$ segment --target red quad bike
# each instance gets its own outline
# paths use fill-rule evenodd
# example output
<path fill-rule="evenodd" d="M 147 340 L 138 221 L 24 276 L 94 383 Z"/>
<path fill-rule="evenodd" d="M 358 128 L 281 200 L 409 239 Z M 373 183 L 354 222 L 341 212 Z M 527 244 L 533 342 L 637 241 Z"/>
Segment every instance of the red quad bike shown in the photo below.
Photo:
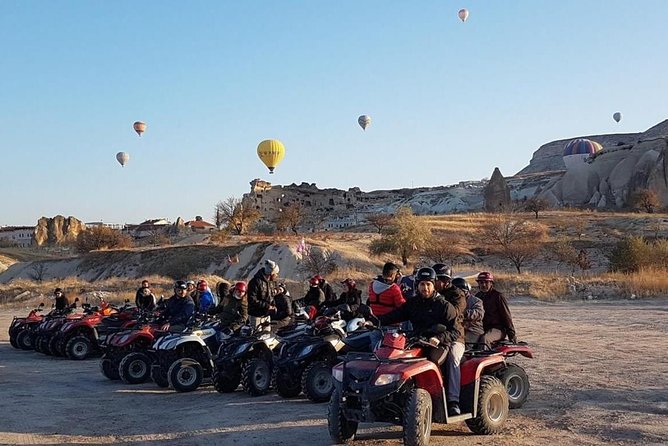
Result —
<path fill-rule="evenodd" d="M 111 380 L 121 380 L 128 384 L 138 384 L 147 381 L 150 377 L 152 361 L 145 351 L 151 347 L 157 337 L 168 334 L 169 324 L 157 324 L 152 321 L 153 314 L 146 314 L 140 317 L 136 326 L 110 334 L 103 345 L 104 353 L 101 359 L 100 368 L 103 375 Z"/>
<path fill-rule="evenodd" d="M 386 333 L 380 347 L 373 353 L 349 353 L 331 370 L 336 386 L 329 403 L 328 418 L 329 433 L 334 442 L 341 443 L 353 440 L 360 422 L 388 422 L 403 426 L 403 441 L 404 445 L 421 446 L 429 444 L 432 422 L 449 424 L 464 421 L 472 432 L 479 434 L 494 434 L 500 432 L 508 416 L 509 411 L 507 391 L 501 381 L 489 372 L 506 364 L 503 354 L 494 352 L 470 358 L 461 364 L 461 388 L 460 401 L 461 415 L 448 416 L 444 381 L 437 365 L 423 357 L 423 349 L 429 345 L 424 339 L 417 338 L 407 339 L 404 333 Z"/>
<path fill-rule="evenodd" d="M 98 343 L 104 340 L 107 335 L 117 330 L 130 327 L 136 324 L 136 308 L 125 305 L 118 309 L 103 300 L 100 306 L 91 308 L 91 313 L 78 320 L 71 321 L 64 324 L 60 329 L 56 343 L 56 351 L 72 360 L 82 360 L 100 351 Z"/>
<path fill-rule="evenodd" d="M 15 317 L 13 318 L 9 328 L 9 335 L 10 343 L 14 348 L 26 350 L 31 350 L 34 348 L 33 339 L 33 332 L 45 316 L 37 314 L 43 310 L 44 303 L 40 303 L 37 307 L 30 311 L 27 317 Z"/>
<path fill-rule="evenodd" d="M 69 321 L 80 319 L 85 315 L 78 313 L 73 313 L 80 298 L 76 298 L 74 302 L 63 310 L 53 310 L 42 319 L 34 330 L 33 337 L 33 345 L 35 351 L 48 355 L 55 355 L 57 335 L 61 326 Z"/>

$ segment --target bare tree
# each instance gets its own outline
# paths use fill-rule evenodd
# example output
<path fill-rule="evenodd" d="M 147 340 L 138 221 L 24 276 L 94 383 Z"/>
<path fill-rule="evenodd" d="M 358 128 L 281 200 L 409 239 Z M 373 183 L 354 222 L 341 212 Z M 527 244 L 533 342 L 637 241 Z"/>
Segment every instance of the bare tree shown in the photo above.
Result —
<path fill-rule="evenodd" d="M 374 214 L 366 217 L 366 220 L 373 226 L 377 229 L 378 233 L 382 233 L 384 228 L 385 228 L 391 224 L 393 217 L 391 214 Z"/>
<path fill-rule="evenodd" d="M 521 269 L 527 260 L 531 259 L 537 256 L 547 238 L 547 229 L 543 225 L 519 218 L 512 218 L 508 216 L 499 216 L 492 219 L 484 229 L 484 237 L 489 243 L 492 251 L 510 260 L 519 274 Z"/>
<path fill-rule="evenodd" d="M 44 275 L 46 271 L 46 265 L 42 262 L 32 262 L 29 275 L 31 279 L 38 282 L 42 282 Z"/>
<path fill-rule="evenodd" d="M 408 259 L 415 253 L 421 252 L 427 244 L 431 241 L 432 237 L 431 230 L 425 221 L 414 215 L 411 209 L 407 207 L 399 208 L 394 218 L 392 224 L 385 228 L 380 239 L 374 240 L 370 245 L 369 249 L 372 254 L 377 255 L 386 253 L 400 255 L 404 266 L 408 265 Z"/>
<path fill-rule="evenodd" d="M 76 242 L 77 249 L 81 252 L 88 252 L 94 250 L 116 248 L 125 248 L 133 246 L 133 241 L 129 236 L 120 232 L 120 231 L 103 226 L 95 226 L 78 234 Z"/>
<path fill-rule="evenodd" d="M 533 197 L 529 199 L 524 203 L 524 209 L 531 212 L 535 213 L 535 218 L 538 219 L 539 217 L 539 212 L 543 211 L 549 208 L 549 203 L 544 198 Z"/>
<path fill-rule="evenodd" d="M 295 202 L 287 205 L 277 212 L 273 220 L 277 230 L 280 232 L 291 230 L 295 235 L 299 235 L 299 227 L 302 226 L 306 219 L 308 213 L 299 203 Z"/>
<path fill-rule="evenodd" d="M 460 239 L 453 235 L 446 233 L 442 234 L 434 234 L 430 242 L 424 248 L 421 255 L 434 263 L 446 263 L 452 265 L 458 257 L 467 253 L 467 249 L 460 244 Z"/>
<path fill-rule="evenodd" d="M 337 269 L 340 256 L 334 251 L 317 247 L 311 247 L 303 258 L 299 266 L 299 270 L 308 274 L 309 275 L 327 275 L 332 273 Z"/>
<path fill-rule="evenodd" d="M 656 192 L 650 189 L 638 189 L 631 195 L 630 202 L 631 207 L 635 210 L 643 210 L 647 213 L 653 213 L 659 207 L 660 203 L 659 198 Z"/>
<path fill-rule="evenodd" d="M 249 199 L 239 199 L 234 197 L 230 197 L 225 200 L 218 202 L 215 207 L 216 215 L 218 219 L 216 223 L 221 222 L 228 230 L 240 235 L 249 229 L 261 216 L 259 211 L 255 209 L 252 203 Z"/>

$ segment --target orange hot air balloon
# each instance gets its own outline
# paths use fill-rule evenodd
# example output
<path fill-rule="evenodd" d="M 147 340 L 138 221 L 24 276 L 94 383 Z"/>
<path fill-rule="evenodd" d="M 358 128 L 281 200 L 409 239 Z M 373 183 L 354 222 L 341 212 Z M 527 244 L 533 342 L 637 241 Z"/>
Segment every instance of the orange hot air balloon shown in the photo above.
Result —
<path fill-rule="evenodd" d="M 146 123 L 145 123 L 141 121 L 136 121 L 135 123 L 134 121 L 133 127 L 136 132 L 140 137 L 144 131 L 145 131 L 147 127 Z"/>

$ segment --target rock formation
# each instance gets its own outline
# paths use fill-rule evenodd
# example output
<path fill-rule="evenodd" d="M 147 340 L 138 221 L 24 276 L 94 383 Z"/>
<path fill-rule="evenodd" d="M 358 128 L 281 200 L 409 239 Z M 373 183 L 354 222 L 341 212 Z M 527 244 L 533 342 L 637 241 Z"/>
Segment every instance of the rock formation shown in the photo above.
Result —
<path fill-rule="evenodd" d="M 59 245 L 74 242 L 79 234 L 86 229 L 84 223 L 72 216 L 66 218 L 61 215 L 58 215 L 52 218 L 43 217 L 39 219 L 34 231 L 34 238 L 35 244 L 39 246 L 50 245 Z"/>
<path fill-rule="evenodd" d="M 510 189 L 506 181 L 500 171 L 498 167 L 496 167 L 487 185 L 484 190 L 484 207 L 487 212 L 500 212 L 509 209 L 511 204 Z"/>

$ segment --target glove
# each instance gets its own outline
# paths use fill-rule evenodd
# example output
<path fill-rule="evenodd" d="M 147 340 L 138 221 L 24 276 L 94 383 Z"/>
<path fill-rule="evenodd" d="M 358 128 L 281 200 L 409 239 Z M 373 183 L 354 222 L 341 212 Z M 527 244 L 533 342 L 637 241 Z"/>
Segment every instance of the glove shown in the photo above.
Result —
<path fill-rule="evenodd" d="M 436 337 L 432 337 L 428 339 L 428 341 L 432 346 L 437 347 L 439 344 L 440 342 Z"/>

